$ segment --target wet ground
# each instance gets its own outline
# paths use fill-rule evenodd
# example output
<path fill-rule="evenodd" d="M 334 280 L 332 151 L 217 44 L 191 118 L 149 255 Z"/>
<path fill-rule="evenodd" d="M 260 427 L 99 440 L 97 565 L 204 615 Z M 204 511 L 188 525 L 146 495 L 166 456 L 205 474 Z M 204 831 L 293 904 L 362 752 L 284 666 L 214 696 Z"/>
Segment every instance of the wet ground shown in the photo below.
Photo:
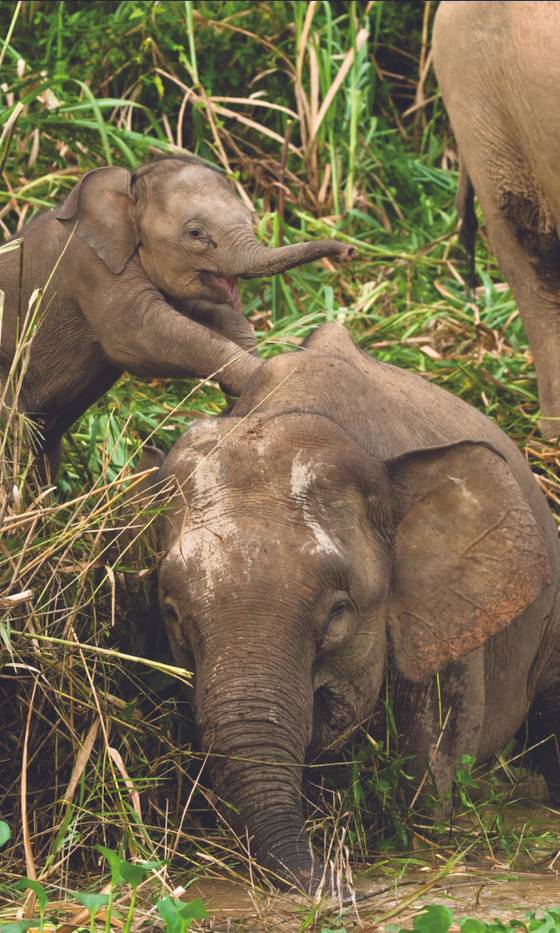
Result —
<path fill-rule="evenodd" d="M 337 905 L 336 901 L 325 902 L 318 913 L 316 929 L 344 926 L 348 931 L 385 931 L 390 924 L 410 927 L 413 916 L 425 905 L 437 903 L 450 907 L 458 919 L 467 916 L 489 921 L 498 918 L 504 920 L 515 918 L 522 920 L 526 911 L 549 907 L 560 907 L 560 871 L 522 873 L 518 874 L 498 872 L 492 875 L 455 869 L 444 879 L 438 880 L 438 873 L 433 872 L 391 884 L 381 879 L 366 883 L 357 883 L 356 902 Z M 219 931 L 275 931 L 289 933 L 300 930 L 313 911 L 310 903 L 289 895 L 268 896 L 256 890 L 229 881 L 205 879 L 189 887 L 189 897 L 200 896 L 204 901 L 211 919 L 210 928 Z"/>
<path fill-rule="evenodd" d="M 437 880 L 439 874 L 429 872 L 403 883 L 388 884 L 382 879 L 365 884 L 358 883 L 355 904 L 347 902 L 340 907 L 334 900 L 324 903 L 318 915 L 316 928 L 342 926 L 349 930 L 385 930 L 390 923 L 411 928 L 412 917 L 424 906 L 431 904 L 444 904 L 452 910 L 457 918 L 470 917 L 488 921 L 496 919 L 507 920 L 515 918 L 523 921 L 526 911 L 549 907 L 560 907 L 560 872 L 509 874 L 495 872 L 495 876 L 476 872 L 469 873 L 456 869 L 443 880 Z M 247 930 L 256 933 L 267 931 L 298 931 L 313 912 L 310 903 L 289 895 L 266 896 L 256 890 L 225 880 L 218 881 L 206 879 L 189 888 L 189 897 L 202 897 L 211 918 L 210 928 L 219 931 Z"/>
<path fill-rule="evenodd" d="M 560 812 L 544 803 L 509 805 L 502 819 L 503 832 L 516 828 L 519 848 L 515 855 L 515 871 L 509 868 L 507 858 L 498 851 L 486 851 L 478 844 L 469 855 L 468 868 L 458 856 L 455 864 L 449 860 L 449 853 L 432 852 L 432 865 L 422 865 L 423 856 L 419 851 L 414 854 L 415 869 L 404 871 L 402 859 L 395 867 L 386 861 L 381 869 L 372 868 L 355 878 L 355 898 L 342 901 L 335 898 L 324 899 L 318 909 L 311 900 L 293 895 L 267 893 L 251 885 L 221 878 L 199 880 L 188 888 L 186 898 L 201 897 L 211 918 L 208 928 L 218 931 L 235 931 L 287 933 L 294 931 L 344 928 L 348 931 L 384 931 L 392 924 L 410 929 L 415 914 L 424 906 L 436 903 L 448 906 L 458 919 L 468 916 L 487 921 L 516 919 L 523 920 L 527 911 L 560 906 Z"/>

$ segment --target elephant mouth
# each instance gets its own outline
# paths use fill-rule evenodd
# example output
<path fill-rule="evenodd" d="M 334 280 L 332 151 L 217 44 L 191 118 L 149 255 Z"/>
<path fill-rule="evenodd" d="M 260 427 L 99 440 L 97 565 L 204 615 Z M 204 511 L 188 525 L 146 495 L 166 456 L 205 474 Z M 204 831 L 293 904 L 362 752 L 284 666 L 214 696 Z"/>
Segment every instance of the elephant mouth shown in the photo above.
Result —
<path fill-rule="evenodd" d="M 237 311 L 241 311 L 241 301 L 237 285 L 237 277 L 233 276 L 229 276 L 206 272 L 203 274 L 206 279 L 209 286 L 214 290 L 219 291 L 227 304 L 233 306 Z"/>

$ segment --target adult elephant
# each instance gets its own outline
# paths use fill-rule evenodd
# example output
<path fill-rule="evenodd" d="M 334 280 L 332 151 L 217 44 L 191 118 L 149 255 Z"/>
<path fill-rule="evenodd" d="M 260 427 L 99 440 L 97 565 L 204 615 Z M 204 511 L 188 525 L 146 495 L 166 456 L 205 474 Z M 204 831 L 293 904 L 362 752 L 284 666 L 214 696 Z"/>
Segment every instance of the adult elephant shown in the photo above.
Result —
<path fill-rule="evenodd" d="M 160 605 L 174 657 L 179 664 L 195 670 L 194 712 L 217 792 L 232 805 L 238 831 L 248 833 L 257 858 L 288 878 L 317 880 L 320 873 L 304 831 L 301 780 L 305 754 L 336 746 L 374 711 L 389 659 L 392 680 L 396 679 L 396 716 L 406 752 L 416 755 L 421 774 L 428 762 L 442 800 L 450 797 L 454 771 L 465 752 L 486 760 L 517 732 L 529 712 L 528 742 L 541 743 L 535 753 L 556 804 L 560 801 L 558 747 L 543 740 L 560 732 L 560 559 L 557 530 L 545 500 L 520 452 L 495 424 L 467 404 L 416 375 L 363 355 L 338 324 L 320 326 L 299 351 L 264 362 L 229 415 L 200 422 L 185 433 L 166 458 L 149 451 L 142 465 L 156 468 L 154 489 L 165 507 L 157 520 Z"/>
<path fill-rule="evenodd" d="M 458 145 L 461 167 L 457 204 L 462 223 L 463 238 L 469 250 L 474 253 L 475 216 L 473 198 L 475 191 L 482 207 L 491 245 L 521 312 L 535 364 L 542 415 L 541 428 L 546 437 L 555 438 L 560 432 L 560 4 L 538 0 L 488 0 L 463 2 L 444 0 L 437 9 L 433 34 L 433 50 L 435 70 Z"/>
<path fill-rule="evenodd" d="M 258 368 L 253 329 L 240 310 L 236 279 L 274 275 L 323 256 L 348 258 L 353 249 L 329 239 L 272 249 L 265 248 L 254 235 L 251 214 L 222 175 L 193 157 L 160 159 L 131 172 L 123 168 L 107 167 L 88 172 L 59 207 L 37 217 L 20 231 L 21 247 L 0 254 L 0 288 L 4 293 L 4 319 L 0 345 L 0 389 L 10 381 L 12 399 L 16 394 L 20 408 L 38 424 L 42 438 L 39 451 L 46 454 L 53 474 L 57 468 L 61 436 L 77 417 L 109 388 L 125 370 L 141 376 L 217 378 L 224 390 L 238 396 L 249 376 Z M 13 367 L 19 339 L 34 312 L 39 320 L 27 349 L 22 382 Z M 36 300 L 41 293 L 41 308 L 37 315 Z"/>

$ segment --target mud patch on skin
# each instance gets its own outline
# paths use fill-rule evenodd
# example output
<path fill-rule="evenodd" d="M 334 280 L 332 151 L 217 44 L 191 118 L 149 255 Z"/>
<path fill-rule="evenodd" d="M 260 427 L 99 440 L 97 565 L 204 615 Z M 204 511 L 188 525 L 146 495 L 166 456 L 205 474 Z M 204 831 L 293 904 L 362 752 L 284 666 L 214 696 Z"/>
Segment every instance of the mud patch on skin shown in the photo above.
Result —
<path fill-rule="evenodd" d="M 527 191 L 513 190 L 503 187 L 497 191 L 500 210 L 509 222 L 518 241 L 530 259 L 540 279 L 551 287 L 557 287 L 560 283 L 560 242 L 554 216 L 543 195 L 535 185 L 528 181 Z"/>
<path fill-rule="evenodd" d="M 464 480 L 458 477 L 452 475 L 448 475 L 448 479 L 459 486 L 463 495 L 474 505 L 478 505 L 478 500 L 468 488 Z"/>
<path fill-rule="evenodd" d="M 338 545 L 313 514 L 309 506 L 308 494 L 316 480 L 320 476 L 321 464 L 308 460 L 307 462 L 301 457 L 302 452 L 300 450 L 295 456 L 292 463 L 290 482 L 290 488 L 291 496 L 297 506 L 301 511 L 306 525 L 312 533 L 316 542 L 312 549 L 313 553 L 329 553 L 340 556 L 341 552 Z"/>

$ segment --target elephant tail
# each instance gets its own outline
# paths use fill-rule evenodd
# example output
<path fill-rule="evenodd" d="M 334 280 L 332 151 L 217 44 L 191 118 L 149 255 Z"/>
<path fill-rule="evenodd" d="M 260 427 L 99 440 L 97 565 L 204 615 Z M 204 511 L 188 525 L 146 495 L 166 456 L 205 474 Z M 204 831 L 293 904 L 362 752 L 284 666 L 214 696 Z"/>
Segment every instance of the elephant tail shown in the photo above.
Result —
<path fill-rule="evenodd" d="M 461 222 L 460 233 L 460 240 L 467 253 L 468 261 L 468 280 L 471 287 L 476 283 L 475 264 L 475 242 L 478 225 L 474 203 L 475 191 L 463 162 L 460 165 L 458 186 L 456 198 L 456 208 Z"/>

